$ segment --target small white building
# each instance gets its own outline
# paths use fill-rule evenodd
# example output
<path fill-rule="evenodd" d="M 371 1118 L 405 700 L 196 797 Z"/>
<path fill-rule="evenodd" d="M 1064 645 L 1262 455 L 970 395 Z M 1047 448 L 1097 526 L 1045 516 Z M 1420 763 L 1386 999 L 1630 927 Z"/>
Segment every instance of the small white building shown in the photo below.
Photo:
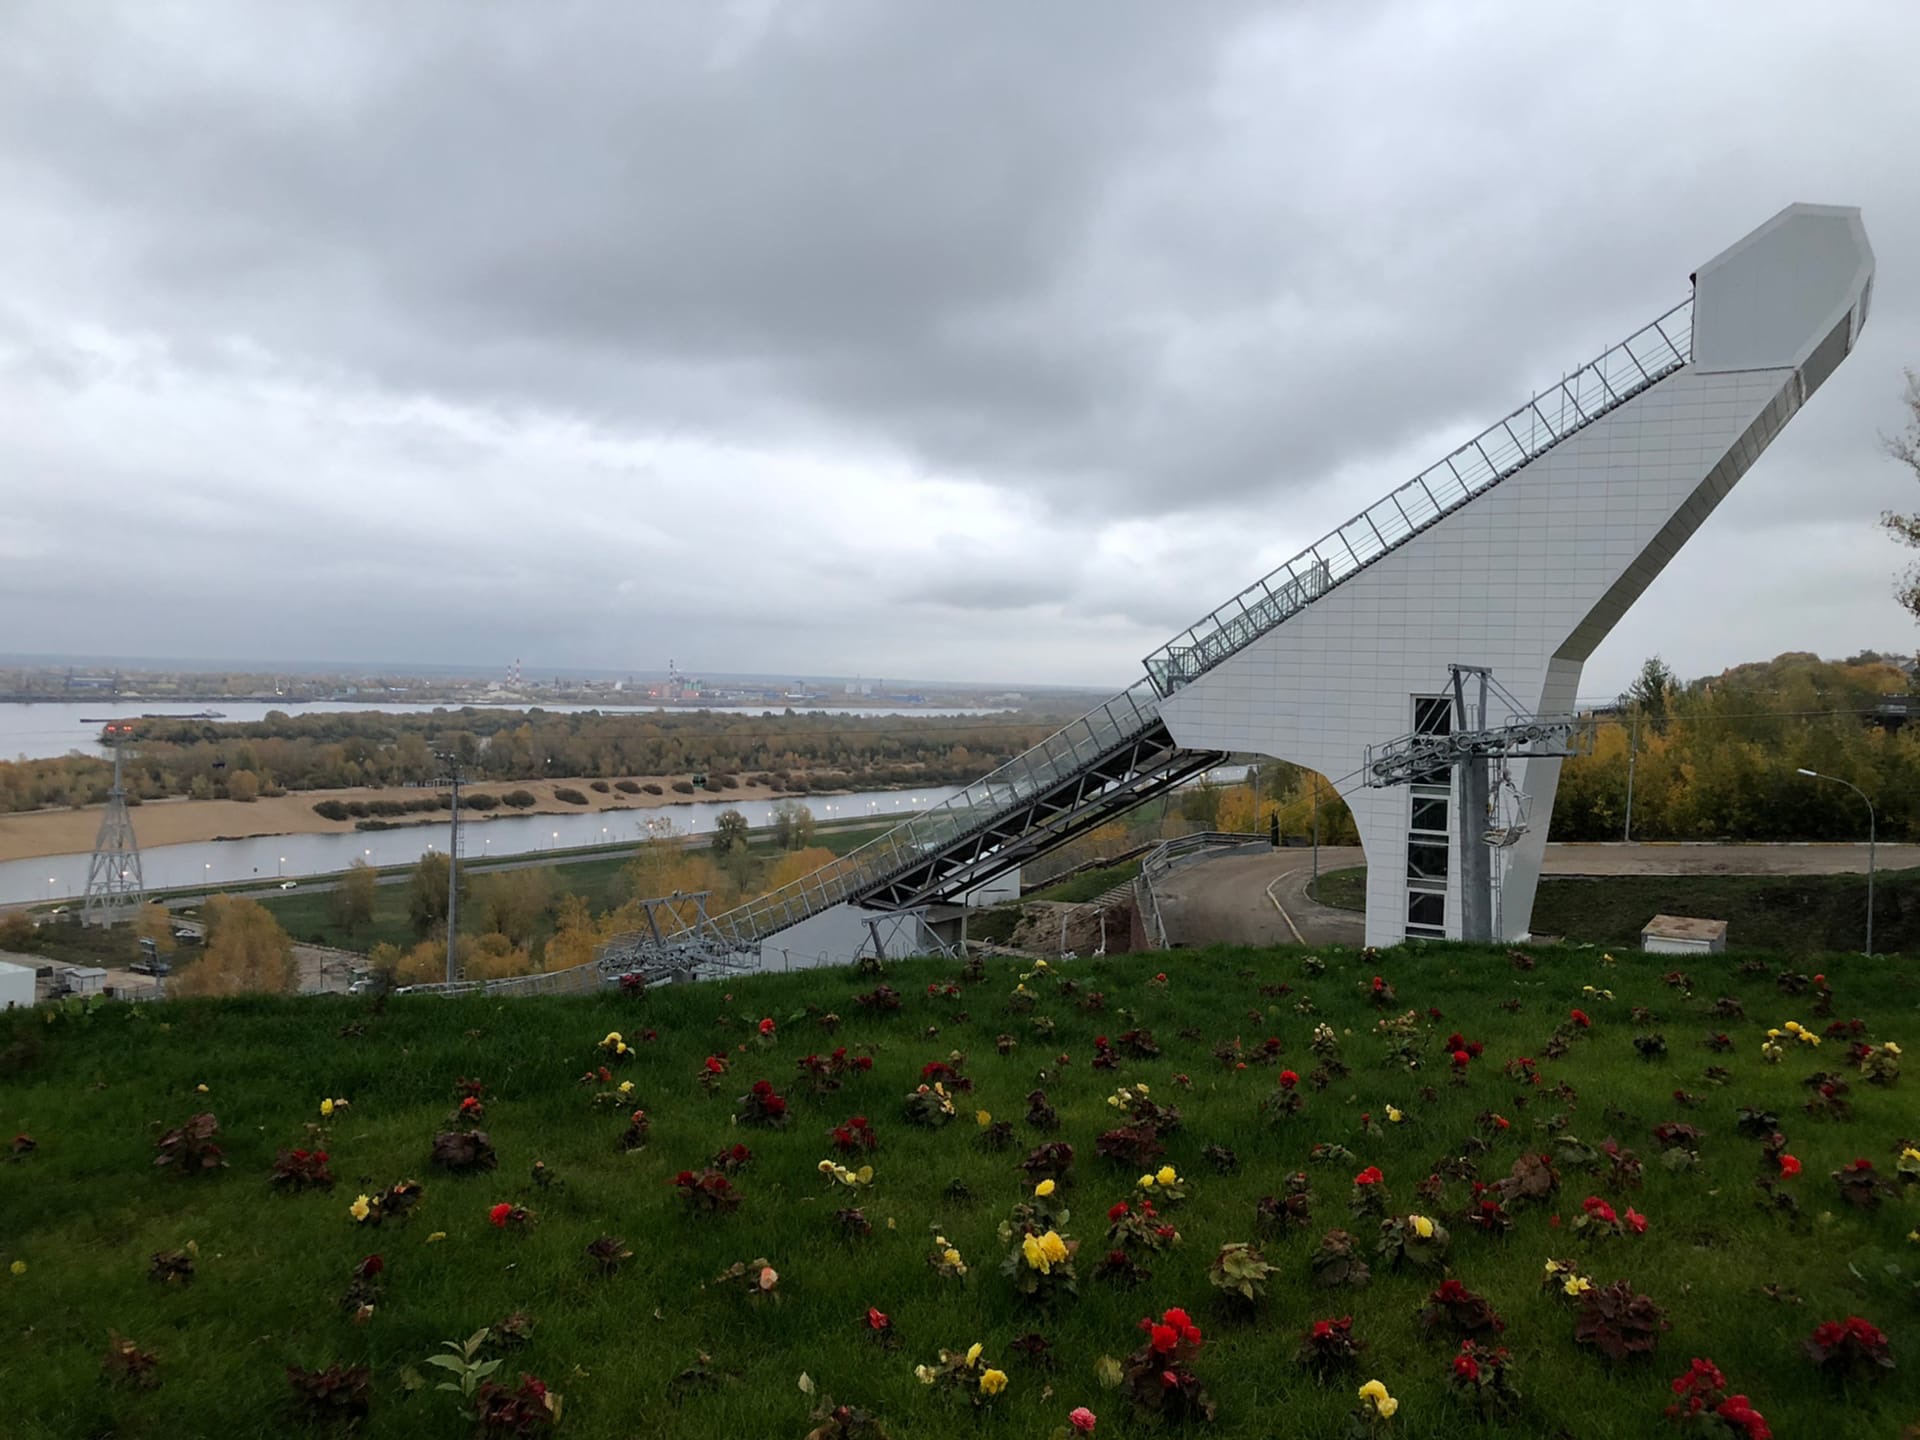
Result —
<path fill-rule="evenodd" d="M 34 968 L 26 965 L 0 960 L 0 1011 L 16 1007 L 29 1008 L 36 1002 L 36 973 Z"/>
<path fill-rule="evenodd" d="M 1641 931 L 1643 952 L 1668 954 L 1719 953 L 1725 952 L 1728 923 L 1721 920 L 1655 915 Z"/>

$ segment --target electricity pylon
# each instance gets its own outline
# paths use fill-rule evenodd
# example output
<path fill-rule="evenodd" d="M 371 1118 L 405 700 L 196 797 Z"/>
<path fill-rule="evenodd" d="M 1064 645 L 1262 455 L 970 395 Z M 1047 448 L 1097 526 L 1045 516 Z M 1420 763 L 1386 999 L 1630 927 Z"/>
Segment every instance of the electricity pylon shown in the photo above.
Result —
<path fill-rule="evenodd" d="M 113 784 L 92 855 L 82 914 L 83 923 L 108 925 L 136 911 L 145 898 L 139 849 L 128 812 L 122 778 L 122 747 L 132 739 L 133 725 L 117 721 L 105 725 L 100 742 L 112 748 L 114 759 Z"/>

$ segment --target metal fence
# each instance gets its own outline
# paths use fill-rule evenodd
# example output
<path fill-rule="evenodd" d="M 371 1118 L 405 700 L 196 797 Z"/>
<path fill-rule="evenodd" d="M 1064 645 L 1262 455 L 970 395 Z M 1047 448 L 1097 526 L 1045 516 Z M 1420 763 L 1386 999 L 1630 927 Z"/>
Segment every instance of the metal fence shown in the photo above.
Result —
<path fill-rule="evenodd" d="M 1137 884 L 1139 897 L 1144 902 L 1137 907 L 1154 949 L 1168 949 L 1168 938 L 1154 883 L 1179 867 L 1195 860 L 1241 850 L 1271 850 L 1267 837 L 1255 834 L 1228 832 L 1200 832 L 1164 842 L 1153 849 L 1143 861 Z"/>

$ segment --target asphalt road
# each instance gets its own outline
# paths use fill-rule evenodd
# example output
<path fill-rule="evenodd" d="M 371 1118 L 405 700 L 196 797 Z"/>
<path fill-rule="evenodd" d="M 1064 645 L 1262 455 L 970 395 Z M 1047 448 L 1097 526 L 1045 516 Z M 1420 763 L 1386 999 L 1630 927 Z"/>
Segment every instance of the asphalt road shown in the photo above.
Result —
<path fill-rule="evenodd" d="M 1356 912 L 1318 905 L 1306 896 L 1314 864 L 1311 850 L 1281 849 L 1268 855 L 1232 856 L 1195 862 L 1174 872 L 1156 888 L 1171 941 L 1194 946 L 1217 943 L 1261 945 L 1297 943 L 1358 945 L 1364 942 L 1364 921 Z M 1542 873 L 1571 876 L 1650 875 L 1772 875 L 1865 873 L 1868 861 L 1867 847 L 1851 845 L 1548 844 Z M 1875 862 L 1881 870 L 1920 867 L 1920 845 L 1879 846 Z M 1359 847 L 1321 847 L 1318 866 L 1323 874 L 1366 863 Z"/>

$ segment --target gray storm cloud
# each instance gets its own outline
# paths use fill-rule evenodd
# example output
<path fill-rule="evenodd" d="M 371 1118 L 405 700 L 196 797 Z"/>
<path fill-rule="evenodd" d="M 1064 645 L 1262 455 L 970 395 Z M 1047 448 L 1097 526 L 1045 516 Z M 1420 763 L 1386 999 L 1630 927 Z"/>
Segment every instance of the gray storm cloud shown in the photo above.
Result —
<path fill-rule="evenodd" d="M 1920 22 L 1905 6 L 1756 4 L 1575 10 L 1462 4 L 818 3 L 649 7 L 44 4 L 0 13 L 0 502 L 0 599 L 16 649 L 488 662 L 523 653 L 553 664 L 951 675 L 1126 683 L 1147 648 L 1685 292 L 1687 271 L 1791 199 L 1863 205 L 1882 273 L 1863 350 L 1742 486 L 1592 666 L 1603 691 L 1655 648 L 1687 674 L 1778 651 L 1908 644 L 1876 515 L 1915 500 L 1876 444 L 1899 420 L 1900 366 L 1920 362 L 1920 211 L 1905 150 L 1920 115 L 1906 70 Z M 87 597 L 115 579 L 143 598 L 108 634 Z"/>

